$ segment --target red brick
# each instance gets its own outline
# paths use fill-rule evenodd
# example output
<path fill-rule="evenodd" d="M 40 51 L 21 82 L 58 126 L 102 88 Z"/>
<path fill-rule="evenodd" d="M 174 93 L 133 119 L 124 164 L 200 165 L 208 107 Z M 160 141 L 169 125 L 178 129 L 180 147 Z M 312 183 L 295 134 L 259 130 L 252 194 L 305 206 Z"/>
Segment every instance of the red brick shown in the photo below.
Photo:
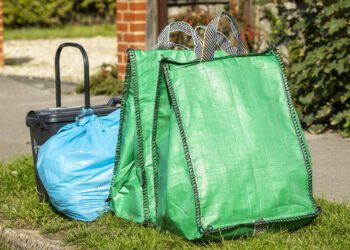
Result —
<path fill-rule="evenodd" d="M 127 12 L 123 13 L 123 20 L 126 21 L 146 21 L 146 13 L 136 13 L 130 12 Z"/>
<path fill-rule="evenodd" d="M 145 42 L 145 35 L 135 35 L 125 34 L 124 37 L 124 41 L 127 42 Z"/>
<path fill-rule="evenodd" d="M 122 81 L 123 83 L 125 80 L 125 74 L 120 74 L 122 73 L 119 74 L 118 72 L 118 80 Z"/>
<path fill-rule="evenodd" d="M 118 63 L 117 67 L 118 75 L 119 76 L 121 74 L 125 75 L 126 71 L 126 64 L 124 63 Z"/>
<path fill-rule="evenodd" d="M 140 50 L 145 50 L 146 48 L 145 43 L 143 42 L 141 43 L 130 43 L 128 47 L 129 48 Z"/>
<path fill-rule="evenodd" d="M 123 57 L 123 62 L 126 63 L 127 63 L 128 58 L 127 54 L 124 54 Z"/>
<path fill-rule="evenodd" d="M 118 23 L 118 21 L 123 21 L 123 16 L 122 11 L 117 11 L 116 19 Z"/>
<path fill-rule="evenodd" d="M 144 50 L 146 46 L 145 47 L 146 35 L 145 37 L 146 29 L 147 7 L 147 1 L 145 0 L 142 1 L 138 0 L 117 0 L 117 4 L 116 6 L 117 12 L 116 23 L 117 29 L 117 47 L 118 67 L 117 65 L 118 73 L 118 78 L 120 79 L 124 78 L 127 59 L 126 50 L 129 48 L 140 49 Z"/>
<path fill-rule="evenodd" d="M 117 11 L 129 10 L 128 9 L 128 3 L 126 2 L 121 2 L 117 1 L 117 6 L 116 4 Z"/>
<path fill-rule="evenodd" d="M 125 23 L 118 22 L 117 25 L 117 32 L 127 32 L 128 30 L 128 25 L 129 24 Z"/>
<path fill-rule="evenodd" d="M 117 55 L 118 59 L 118 63 L 127 63 L 127 53 L 126 55 L 125 51 L 121 52 L 119 51 Z"/>
<path fill-rule="evenodd" d="M 126 53 L 127 49 L 132 48 L 132 49 L 136 49 L 145 50 L 145 43 L 143 42 L 128 42 L 130 43 L 122 42 L 118 42 L 117 44 L 117 48 L 118 54 L 125 53 Z"/>
<path fill-rule="evenodd" d="M 124 41 L 124 38 L 123 40 L 124 36 L 122 32 L 118 32 L 117 37 L 117 41 Z"/>
<path fill-rule="evenodd" d="M 133 32 L 140 31 L 146 31 L 146 24 L 144 23 L 137 24 L 131 23 L 129 23 L 129 30 Z"/>
<path fill-rule="evenodd" d="M 118 43 L 118 52 L 124 52 L 124 54 L 129 47 L 128 45 L 124 43 L 125 44 L 121 43 Z"/>
<path fill-rule="evenodd" d="M 147 9 L 147 3 L 145 2 L 131 2 L 130 5 L 130 10 L 135 11 L 146 11 Z"/>
<path fill-rule="evenodd" d="M 118 54 L 117 56 L 118 60 L 118 63 L 122 63 L 123 61 L 123 55 L 122 54 Z"/>

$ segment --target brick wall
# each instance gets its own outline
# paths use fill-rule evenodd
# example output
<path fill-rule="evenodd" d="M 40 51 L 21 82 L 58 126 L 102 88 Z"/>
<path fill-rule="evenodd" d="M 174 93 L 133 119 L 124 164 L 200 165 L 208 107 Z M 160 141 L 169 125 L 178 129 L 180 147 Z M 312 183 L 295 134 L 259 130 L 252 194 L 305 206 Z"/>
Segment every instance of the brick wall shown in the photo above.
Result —
<path fill-rule="evenodd" d="M 117 26 L 117 38 L 118 74 L 118 79 L 124 79 L 127 60 L 126 51 L 128 48 L 132 48 L 146 50 L 146 33 L 147 11 L 147 0 L 117 0 L 117 6 L 116 4 L 117 12 L 116 24 Z"/>
<path fill-rule="evenodd" d="M 3 2 L 4 1 L 0 0 L 0 66 L 1 68 L 4 64 L 4 60 L 3 45 L 4 41 L 3 43 Z"/>

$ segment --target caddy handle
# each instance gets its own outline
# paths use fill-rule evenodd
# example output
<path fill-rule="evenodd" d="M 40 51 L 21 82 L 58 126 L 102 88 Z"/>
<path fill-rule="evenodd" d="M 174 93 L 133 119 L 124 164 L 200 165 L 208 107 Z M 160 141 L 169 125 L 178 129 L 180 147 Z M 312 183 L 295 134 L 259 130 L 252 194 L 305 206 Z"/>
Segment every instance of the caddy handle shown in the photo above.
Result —
<path fill-rule="evenodd" d="M 60 68 L 60 56 L 63 48 L 68 47 L 73 47 L 79 49 L 82 55 L 84 64 L 84 89 L 85 103 L 85 107 L 86 109 L 90 108 L 90 92 L 89 85 L 90 87 L 89 78 L 89 63 L 87 54 L 85 50 L 80 44 L 74 43 L 62 43 L 58 48 L 56 52 L 55 59 L 55 75 L 56 97 L 56 107 L 61 107 L 61 89 Z"/>

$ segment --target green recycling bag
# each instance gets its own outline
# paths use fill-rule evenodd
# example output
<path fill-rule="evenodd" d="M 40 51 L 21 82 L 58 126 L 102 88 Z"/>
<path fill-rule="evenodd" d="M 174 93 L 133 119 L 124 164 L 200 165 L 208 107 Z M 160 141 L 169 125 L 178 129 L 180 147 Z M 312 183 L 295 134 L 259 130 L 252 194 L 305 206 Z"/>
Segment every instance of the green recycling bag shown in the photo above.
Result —
<path fill-rule="evenodd" d="M 182 22 L 174 22 L 169 24 L 159 36 L 158 49 L 145 51 L 129 49 L 127 53 L 128 59 L 122 101 L 120 128 L 118 138 L 115 167 L 110 193 L 111 205 L 113 211 L 118 217 L 140 223 L 154 224 L 156 221 L 155 213 L 154 184 L 151 137 L 153 124 L 153 120 L 155 97 L 159 71 L 159 62 L 163 56 L 174 60 L 184 62 L 194 60 L 198 54 L 199 42 L 196 34 L 194 30 L 189 24 Z M 176 31 L 181 31 L 193 37 L 195 51 L 187 50 L 164 50 L 174 45 L 169 40 L 170 33 Z M 217 51 L 215 56 L 223 56 L 229 53 L 239 53 L 235 49 L 228 44 L 226 38 L 221 34 L 219 41 L 220 46 L 228 52 Z"/>
<path fill-rule="evenodd" d="M 261 53 L 236 56 L 229 56 L 213 59 L 215 45 L 209 40 L 215 33 L 221 16 L 233 22 L 229 14 L 223 13 L 208 24 L 203 49 L 200 59 L 185 63 L 172 59 L 163 59 L 156 94 L 154 125 L 152 135 L 157 221 L 159 227 L 191 240 L 195 239 L 228 238 L 244 234 L 251 234 L 265 230 L 290 229 L 302 226 L 310 222 L 320 213 L 320 209 L 315 203 L 312 192 L 312 172 L 311 159 L 297 115 L 292 103 L 281 59 L 274 48 Z"/>
<path fill-rule="evenodd" d="M 127 53 L 128 57 L 127 69 L 127 73 L 124 84 L 121 113 L 120 130 L 117 147 L 115 172 L 112 184 L 111 193 L 112 209 L 117 216 L 132 221 L 142 223 L 155 222 L 154 202 L 152 202 L 154 194 L 153 187 L 153 169 L 151 153 L 151 135 L 153 119 L 155 92 L 159 69 L 159 62 L 161 59 L 161 55 L 181 61 L 185 61 L 195 59 L 194 51 L 182 50 L 177 51 L 173 50 L 153 50 L 149 51 L 133 50 L 129 49 Z"/>

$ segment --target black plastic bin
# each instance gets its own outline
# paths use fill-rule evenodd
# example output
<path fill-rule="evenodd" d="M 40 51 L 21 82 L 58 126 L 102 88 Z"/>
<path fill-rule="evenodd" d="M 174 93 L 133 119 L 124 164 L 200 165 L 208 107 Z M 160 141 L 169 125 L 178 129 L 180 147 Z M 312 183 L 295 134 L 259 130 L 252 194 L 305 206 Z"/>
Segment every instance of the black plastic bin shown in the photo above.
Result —
<path fill-rule="evenodd" d="M 55 74 L 56 96 L 56 108 L 49 108 L 27 112 L 26 120 L 26 124 L 30 129 L 30 133 L 35 173 L 35 177 L 39 199 L 41 201 L 49 201 L 49 199 L 45 189 L 38 175 L 36 165 L 38 152 L 42 144 L 49 139 L 52 135 L 56 134 L 59 129 L 65 125 L 74 122 L 78 114 L 81 113 L 83 107 L 61 107 L 61 93 L 60 70 L 60 66 L 59 64 L 61 51 L 65 47 L 74 47 L 79 49 L 82 54 L 84 62 L 84 70 L 85 108 L 91 108 L 97 116 L 102 116 L 107 115 L 120 107 L 121 99 L 120 97 L 115 97 L 110 99 L 107 104 L 94 106 L 90 107 L 89 76 L 89 66 L 87 54 L 83 47 L 81 45 L 74 43 L 64 43 L 59 46 L 56 52 L 55 61 Z"/>

